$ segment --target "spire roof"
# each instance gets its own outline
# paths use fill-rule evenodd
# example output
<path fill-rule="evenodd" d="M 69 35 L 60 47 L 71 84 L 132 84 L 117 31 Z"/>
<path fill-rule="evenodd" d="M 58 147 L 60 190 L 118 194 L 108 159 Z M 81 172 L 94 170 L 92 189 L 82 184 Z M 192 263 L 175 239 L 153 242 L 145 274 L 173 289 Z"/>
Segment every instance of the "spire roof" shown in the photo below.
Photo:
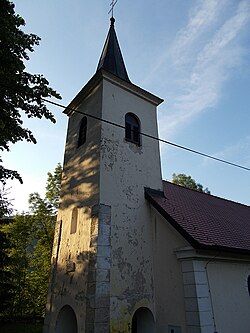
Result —
<path fill-rule="evenodd" d="M 110 19 L 111 23 L 110 28 L 107 36 L 101 56 L 98 64 L 97 71 L 101 69 L 103 69 L 107 71 L 128 82 L 130 82 L 123 59 L 116 34 L 114 26 L 115 19 L 113 17 Z"/>

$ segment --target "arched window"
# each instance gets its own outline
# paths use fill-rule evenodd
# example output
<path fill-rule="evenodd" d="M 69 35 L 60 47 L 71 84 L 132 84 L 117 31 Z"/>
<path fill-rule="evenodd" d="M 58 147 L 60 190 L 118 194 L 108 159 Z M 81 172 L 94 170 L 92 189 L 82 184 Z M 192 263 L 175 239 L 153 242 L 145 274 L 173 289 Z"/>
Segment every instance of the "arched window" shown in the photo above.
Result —
<path fill-rule="evenodd" d="M 76 207 L 72 209 L 71 223 L 70 234 L 72 234 L 76 233 L 77 229 L 78 212 L 78 208 Z"/>
<path fill-rule="evenodd" d="M 250 295 L 250 275 L 249 275 L 247 281 L 248 289 L 249 297 Z"/>
<path fill-rule="evenodd" d="M 78 147 L 79 147 L 85 143 L 86 142 L 87 128 L 87 117 L 85 117 L 87 116 L 83 117 L 80 123 L 78 139 Z"/>
<path fill-rule="evenodd" d="M 127 113 L 125 117 L 125 138 L 126 140 L 134 143 L 139 146 L 140 146 L 141 142 L 140 137 L 140 123 L 139 119 L 135 115 L 131 113 Z"/>

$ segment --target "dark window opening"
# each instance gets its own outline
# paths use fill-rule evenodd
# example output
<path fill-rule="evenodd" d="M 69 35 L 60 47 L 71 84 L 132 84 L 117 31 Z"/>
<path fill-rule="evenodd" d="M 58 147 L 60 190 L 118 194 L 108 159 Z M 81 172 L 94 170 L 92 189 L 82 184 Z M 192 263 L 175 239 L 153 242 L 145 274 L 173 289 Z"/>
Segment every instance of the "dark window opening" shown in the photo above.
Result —
<path fill-rule="evenodd" d="M 82 118 L 80 125 L 78 139 L 78 147 L 79 147 L 85 143 L 86 142 L 87 128 L 87 118 L 86 116 Z"/>
<path fill-rule="evenodd" d="M 247 281 L 248 289 L 249 297 L 250 295 L 250 275 L 249 275 Z"/>
<path fill-rule="evenodd" d="M 135 115 L 131 113 L 127 113 L 125 117 L 125 138 L 126 140 L 134 143 L 139 146 L 140 146 L 141 142 L 140 133 L 140 124 L 139 120 Z"/>
<path fill-rule="evenodd" d="M 76 233 L 77 229 L 78 212 L 78 211 L 79 210 L 75 207 L 72 211 L 71 222 L 70 234 L 72 234 Z"/>

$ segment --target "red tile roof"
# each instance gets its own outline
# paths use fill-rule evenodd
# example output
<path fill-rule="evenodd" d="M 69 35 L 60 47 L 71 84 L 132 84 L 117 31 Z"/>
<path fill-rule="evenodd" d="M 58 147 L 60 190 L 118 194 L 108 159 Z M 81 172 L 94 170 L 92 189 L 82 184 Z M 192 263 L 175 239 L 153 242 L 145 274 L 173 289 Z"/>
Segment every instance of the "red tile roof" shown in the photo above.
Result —
<path fill-rule="evenodd" d="M 189 242 L 195 248 L 227 250 L 238 252 L 250 253 L 250 206 L 248 206 L 207 194 L 192 190 L 164 181 L 164 193 L 162 192 L 149 189 L 145 189 L 145 196 L 151 203 Z"/>

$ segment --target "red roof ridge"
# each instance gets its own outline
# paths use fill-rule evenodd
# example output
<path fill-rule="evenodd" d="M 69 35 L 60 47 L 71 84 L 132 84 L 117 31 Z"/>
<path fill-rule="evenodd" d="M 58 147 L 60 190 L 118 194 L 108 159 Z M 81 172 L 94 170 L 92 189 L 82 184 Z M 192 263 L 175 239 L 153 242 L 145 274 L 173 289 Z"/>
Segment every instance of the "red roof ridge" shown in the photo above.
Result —
<path fill-rule="evenodd" d="M 229 199 L 224 198 L 211 194 L 207 194 L 209 193 L 202 192 L 192 189 L 186 187 L 181 185 L 172 183 L 172 182 L 167 180 L 163 180 L 164 183 L 167 183 L 177 187 L 183 188 L 190 191 L 198 193 L 219 199 L 221 200 L 230 202 L 235 204 L 244 206 L 245 207 L 250 208 L 250 205 L 242 204 L 244 203 L 234 201 Z"/>

